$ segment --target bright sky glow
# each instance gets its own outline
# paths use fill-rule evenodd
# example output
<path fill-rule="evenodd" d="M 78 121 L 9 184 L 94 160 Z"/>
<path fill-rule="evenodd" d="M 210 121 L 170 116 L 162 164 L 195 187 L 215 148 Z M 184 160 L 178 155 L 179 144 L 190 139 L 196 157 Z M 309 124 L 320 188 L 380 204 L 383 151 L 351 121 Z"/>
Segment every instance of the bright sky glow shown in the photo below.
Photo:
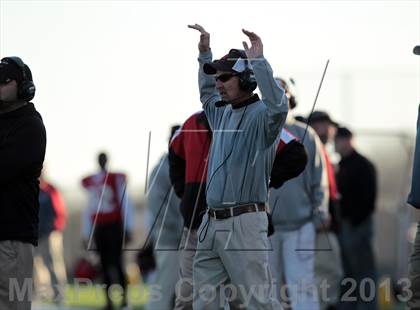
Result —
<path fill-rule="evenodd" d="M 262 37 L 266 56 L 277 75 L 295 77 L 299 99 L 298 113 L 307 114 L 311 107 L 326 60 L 330 59 L 330 65 L 316 108 L 328 110 L 335 119 L 354 128 L 376 128 L 414 132 L 417 107 L 420 97 L 420 58 L 412 54 L 413 47 L 420 42 L 420 1 L 213 1 L 209 2 L 183 1 L 12 1 L 0 0 L 0 53 L 1 57 L 14 55 L 22 57 L 31 67 L 38 92 L 33 102 L 44 117 L 48 135 L 47 166 L 50 177 L 64 187 L 77 187 L 80 177 L 96 169 L 95 160 L 97 151 L 104 149 L 110 152 L 111 166 L 129 173 L 133 191 L 141 192 L 145 177 L 148 136 L 152 131 L 151 164 L 155 163 L 166 146 L 169 126 L 177 122 L 182 122 L 200 107 L 197 85 L 197 44 L 200 35 L 186 26 L 190 23 L 201 23 L 211 34 L 211 44 L 215 58 L 222 56 L 231 48 L 240 48 L 245 37 L 241 32 L 242 27 L 254 31 Z"/>

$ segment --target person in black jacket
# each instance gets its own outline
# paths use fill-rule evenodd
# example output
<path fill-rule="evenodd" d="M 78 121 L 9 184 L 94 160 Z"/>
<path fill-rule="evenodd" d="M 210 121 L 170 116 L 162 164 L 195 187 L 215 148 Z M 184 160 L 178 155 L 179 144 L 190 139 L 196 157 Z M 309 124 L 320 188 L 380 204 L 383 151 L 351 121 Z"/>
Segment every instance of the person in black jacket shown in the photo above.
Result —
<path fill-rule="evenodd" d="M 411 285 L 411 298 L 408 300 L 407 305 L 409 309 L 420 309 L 420 220 L 418 224 L 416 236 L 414 241 L 413 248 L 410 258 L 409 269 L 409 278 Z M 417 129 L 414 158 L 412 170 L 412 177 L 410 194 L 409 194 L 407 202 L 416 209 L 417 216 L 420 208 L 420 104 L 418 108 Z M 413 54 L 420 56 L 420 45 L 416 45 L 413 50 Z"/>
<path fill-rule="evenodd" d="M 359 286 L 362 281 L 376 282 L 376 275 L 374 257 L 372 245 L 373 227 L 373 220 L 372 216 L 374 212 L 377 189 L 376 171 L 374 165 L 365 157 L 356 151 L 352 139 L 353 135 L 351 131 L 344 127 L 338 127 L 335 141 L 335 148 L 342 158 L 339 164 L 339 171 L 337 175 L 337 183 L 338 189 L 341 195 L 341 219 L 340 242 L 342 249 L 343 266 L 345 278 L 350 278 L 356 281 L 357 287 L 354 292 L 357 292 L 356 301 L 354 305 L 346 304 L 351 309 L 377 309 L 376 292 L 367 291 L 363 293 L 360 292 L 361 289 L 372 290 L 375 286 L 368 288 L 372 285 Z M 374 296 L 373 300 L 363 300 L 361 296 Z"/>
<path fill-rule="evenodd" d="M 31 102 L 35 94 L 35 90 L 30 69 L 17 57 L 2 58 L 0 65 L 0 263 L 0 309 L 31 309 L 31 298 L 33 263 L 33 251 L 38 242 L 39 178 L 44 160 L 46 144 L 46 134 L 42 119 Z"/>

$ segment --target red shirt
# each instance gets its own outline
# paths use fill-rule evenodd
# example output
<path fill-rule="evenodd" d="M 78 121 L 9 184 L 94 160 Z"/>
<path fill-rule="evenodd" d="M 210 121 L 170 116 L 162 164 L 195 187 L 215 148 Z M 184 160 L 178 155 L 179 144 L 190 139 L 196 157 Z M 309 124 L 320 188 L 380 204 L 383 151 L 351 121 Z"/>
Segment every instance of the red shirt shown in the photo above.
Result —
<path fill-rule="evenodd" d="M 121 173 L 101 172 L 101 173 L 87 177 L 82 180 L 82 185 L 89 193 L 89 210 L 92 223 L 96 223 L 97 225 L 117 222 L 122 220 L 122 211 L 121 213 L 122 206 L 123 194 L 125 189 L 126 177 L 125 175 Z"/>

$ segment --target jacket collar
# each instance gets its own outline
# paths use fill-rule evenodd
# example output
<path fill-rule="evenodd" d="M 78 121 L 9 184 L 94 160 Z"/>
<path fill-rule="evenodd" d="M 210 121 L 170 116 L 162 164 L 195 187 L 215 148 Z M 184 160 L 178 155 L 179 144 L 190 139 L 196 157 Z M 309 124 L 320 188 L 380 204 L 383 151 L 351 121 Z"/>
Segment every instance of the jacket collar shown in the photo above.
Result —
<path fill-rule="evenodd" d="M 259 96 L 257 94 L 253 94 L 251 97 L 237 104 L 236 103 L 234 107 L 232 104 L 232 109 L 238 109 L 254 103 L 260 100 Z M 216 106 L 220 106 L 218 107 L 224 106 L 229 104 L 231 103 L 221 100 L 216 103 Z"/>
<path fill-rule="evenodd" d="M 18 118 L 19 117 L 25 115 L 32 114 L 35 110 L 33 103 L 29 102 L 27 104 L 17 109 L 10 112 L 0 114 L 0 119 Z"/>

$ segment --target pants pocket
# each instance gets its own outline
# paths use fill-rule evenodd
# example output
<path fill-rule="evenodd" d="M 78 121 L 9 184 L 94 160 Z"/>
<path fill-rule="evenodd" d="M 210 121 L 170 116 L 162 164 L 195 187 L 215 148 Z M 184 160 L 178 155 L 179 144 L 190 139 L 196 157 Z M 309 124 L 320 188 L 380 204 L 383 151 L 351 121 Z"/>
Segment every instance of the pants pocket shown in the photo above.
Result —
<path fill-rule="evenodd" d="M 13 260 L 17 258 L 17 252 L 13 241 L 5 240 L 7 241 L 4 241 L 0 242 L 0 261 L 3 259 L 11 259 Z"/>

